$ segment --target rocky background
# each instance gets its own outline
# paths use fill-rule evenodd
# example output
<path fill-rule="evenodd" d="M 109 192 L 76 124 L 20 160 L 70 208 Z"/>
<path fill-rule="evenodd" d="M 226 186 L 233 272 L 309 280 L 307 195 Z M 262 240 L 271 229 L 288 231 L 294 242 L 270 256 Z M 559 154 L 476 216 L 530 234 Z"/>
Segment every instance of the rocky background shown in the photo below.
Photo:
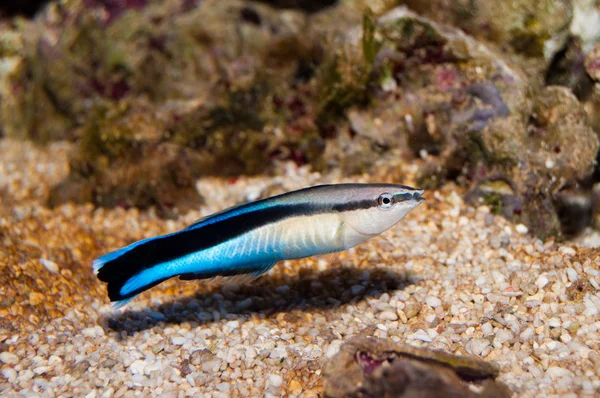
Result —
<path fill-rule="evenodd" d="M 53 189 L 47 201 L 50 206 L 70 201 L 108 207 L 156 207 L 163 217 L 173 217 L 200 204 L 204 193 L 195 191 L 194 182 L 199 176 L 277 173 L 278 164 L 289 159 L 319 171 L 338 169 L 345 175 L 367 172 L 376 164 L 397 157 L 420 160 L 419 184 L 429 189 L 452 179 L 467 188 L 467 200 L 492 206 L 494 212 L 528 226 L 540 238 L 568 236 L 594 224 L 595 186 L 600 177 L 595 164 L 600 126 L 600 14 L 598 2 L 589 0 L 503 1 L 317 1 L 105 0 L 67 0 L 58 2 L 27 2 L 18 8 L 3 5 L 0 26 L 0 135 L 31 140 L 43 145 L 56 140 L 70 140 L 78 145 L 70 156 L 70 175 Z"/>

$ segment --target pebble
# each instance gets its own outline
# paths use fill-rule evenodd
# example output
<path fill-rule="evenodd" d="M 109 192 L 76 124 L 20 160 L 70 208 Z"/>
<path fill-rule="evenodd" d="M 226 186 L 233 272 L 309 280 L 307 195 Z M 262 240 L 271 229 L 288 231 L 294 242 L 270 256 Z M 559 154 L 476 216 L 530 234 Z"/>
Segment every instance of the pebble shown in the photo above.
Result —
<path fill-rule="evenodd" d="M 576 270 L 572 268 L 567 268 L 566 273 L 567 271 L 567 276 L 570 282 L 576 282 L 578 279 L 578 275 Z"/>
<path fill-rule="evenodd" d="M 229 391 L 231 387 L 230 383 L 224 382 L 217 384 L 216 389 L 223 392 Z"/>
<path fill-rule="evenodd" d="M 503 329 L 500 329 L 495 335 L 493 342 L 494 347 L 497 348 L 502 348 L 506 342 L 507 342 L 512 339 L 513 336 L 511 332 L 507 330 Z"/>
<path fill-rule="evenodd" d="M 281 376 L 276 374 L 272 374 L 268 376 L 269 385 L 276 388 L 281 386 L 283 382 L 283 380 Z"/>
<path fill-rule="evenodd" d="M 158 354 L 163 351 L 166 345 L 165 341 L 163 340 L 159 341 L 159 342 L 152 346 L 151 350 L 154 355 Z"/>
<path fill-rule="evenodd" d="M 528 229 L 525 225 L 521 224 L 519 224 L 515 226 L 515 230 L 520 234 L 524 235 L 528 233 L 529 230 Z"/>
<path fill-rule="evenodd" d="M 153 372 L 161 370 L 161 367 L 159 362 L 158 361 L 154 361 L 149 363 L 144 367 L 144 373 L 145 375 L 149 375 Z"/>
<path fill-rule="evenodd" d="M 553 328 L 559 328 L 561 325 L 561 323 L 559 319 L 555 318 L 548 318 L 546 322 L 548 325 L 549 326 Z"/>
<path fill-rule="evenodd" d="M 431 338 L 424 330 L 420 329 L 418 331 L 413 334 L 409 336 L 410 339 L 423 341 L 424 342 L 431 342 L 433 341 Z"/>
<path fill-rule="evenodd" d="M 15 382 L 17 378 L 17 373 L 15 370 L 15 369 L 8 367 L 2 369 L 2 375 L 6 378 L 9 383 L 15 383 Z"/>
<path fill-rule="evenodd" d="M 174 337 L 171 339 L 171 343 L 176 346 L 180 346 L 185 344 L 185 338 L 181 337 Z"/>
<path fill-rule="evenodd" d="M 246 298 L 246 299 L 239 301 L 236 305 L 236 307 L 240 310 L 248 309 L 252 304 L 252 298 Z"/>
<path fill-rule="evenodd" d="M 145 383 L 145 378 L 143 374 L 141 374 L 135 373 L 131 378 L 131 380 L 134 386 L 143 387 Z"/>
<path fill-rule="evenodd" d="M 564 246 L 565 247 L 560 247 L 559 250 L 562 254 L 572 256 L 576 255 L 576 251 L 572 247 L 568 247 Z"/>
<path fill-rule="evenodd" d="M 394 312 L 390 311 L 384 311 L 378 314 L 379 319 L 385 321 L 394 321 L 398 319 L 398 315 Z"/>
<path fill-rule="evenodd" d="M 82 334 L 87 337 L 95 338 L 104 336 L 104 331 L 100 326 L 96 326 L 94 327 L 86 328 L 82 330 Z"/>
<path fill-rule="evenodd" d="M 50 367 L 48 366 L 39 366 L 35 368 L 34 367 L 33 372 L 37 375 L 41 375 L 48 372 L 50 369 Z"/>
<path fill-rule="evenodd" d="M 42 258 L 39 259 L 39 260 L 42 265 L 49 271 L 53 273 L 57 273 L 59 272 L 59 268 L 58 264 L 52 261 Z"/>
<path fill-rule="evenodd" d="M 221 364 L 221 362 L 217 360 L 212 360 L 214 361 L 205 362 L 201 364 L 202 371 L 210 374 L 213 373 L 217 372 L 220 368 Z"/>
<path fill-rule="evenodd" d="M 35 375 L 31 369 L 26 369 L 23 371 L 19 372 L 18 381 L 23 382 L 27 382 L 32 379 Z"/>
<path fill-rule="evenodd" d="M 4 352 L 0 353 L 0 362 L 7 364 L 15 365 L 19 363 L 19 357 L 16 355 L 12 353 L 8 352 Z"/>
<path fill-rule="evenodd" d="M 193 352 L 192 353 L 189 358 L 189 362 L 194 365 L 198 365 L 215 360 L 216 356 L 210 351 L 206 349 L 201 349 L 203 350 L 197 350 Z"/>
<path fill-rule="evenodd" d="M 29 295 L 29 304 L 33 305 L 34 306 L 38 305 L 44 302 L 45 301 L 45 297 L 43 294 L 36 292 L 31 292 Z"/>
<path fill-rule="evenodd" d="M 465 348 L 467 352 L 473 355 L 479 356 L 483 353 L 484 349 L 490 346 L 490 342 L 488 340 L 484 339 L 473 339 L 466 343 Z"/>
<path fill-rule="evenodd" d="M 420 313 L 422 307 L 420 303 L 419 303 L 410 302 L 406 304 L 404 311 L 408 319 L 414 318 L 416 316 Z"/>
<path fill-rule="evenodd" d="M 275 359 L 282 359 L 288 357 L 286 349 L 283 347 L 277 347 L 273 349 L 270 354 L 269 357 Z"/>
<path fill-rule="evenodd" d="M 449 203 L 456 207 L 463 205 L 463 199 L 454 191 L 452 191 L 446 198 L 446 199 L 448 202 Z"/>
<path fill-rule="evenodd" d="M 290 392 L 292 394 L 297 396 L 301 394 L 302 392 L 302 386 L 300 382 L 298 380 L 294 379 L 290 381 L 288 385 L 288 389 Z"/>
<path fill-rule="evenodd" d="M 498 235 L 493 235 L 490 239 L 490 245 L 492 248 L 497 250 L 498 249 L 501 247 L 501 237 Z"/>
<path fill-rule="evenodd" d="M 485 335 L 489 335 L 493 332 L 493 328 L 491 324 L 492 323 L 487 322 L 481 326 L 481 330 Z"/>
<path fill-rule="evenodd" d="M 351 287 L 351 291 L 354 296 L 358 295 L 364 292 L 365 288 L 363 286 L 359 285 L 355 285 Z"/>
<path fill-rule="evenodd" d="M 431 307 L 434 308 L 440 307 L 443 305 L 442 304 L 441 300 L 437 297 L 429 295 L 425 299 L 425 303 Z"/>
<path fill-rule="evenodd" d="M 560 367 L 554 366 L 553 367 L 549 367 L 545 373 L 553 379 L 560 378 L 572 378 L 573 376 L 572 372 L 566 369 Z"/>
<path fill-rule="evenodd" d="M 540 275 L 537 279 L 535 283 L 538 288 L 543 289 L 549 282 L 548 278 L 544 275 Z"/>
<path fill-rule="evenodd" d="M 334 340 L 329 346 L 326 352 L 326 357 L 329 358 L 333 357 L 333 356 L 339 352 L 340 347 L 343 342 L 342 340 Z"/>
<path fill-rule="evenodd" d="M 146 365 L 145 361 L 141 360 L 136 360 L 129 366 L 129 370 L 134 374 L 142 374 L 144 373 L 144 369 Z"/>

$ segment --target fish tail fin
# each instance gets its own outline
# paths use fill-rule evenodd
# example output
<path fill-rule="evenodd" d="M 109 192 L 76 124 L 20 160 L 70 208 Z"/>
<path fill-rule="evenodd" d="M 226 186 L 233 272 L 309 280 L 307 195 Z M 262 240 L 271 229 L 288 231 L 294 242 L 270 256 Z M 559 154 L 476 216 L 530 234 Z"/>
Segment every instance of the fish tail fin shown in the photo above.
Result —
<path fill-rule="evenodd" d="M 94 260 L 93 265 L 94 272 L 100 280 L 107 283 L 108 296 L 116 307 L 121 307 L 140 293 L 153 287 L 168 279 L 177 276 L 184 280 L 199 279 L 214 279 L 218 277 L 224 281 L 229 279 L 248 280 L 254 279 L 270 269 L 276 262 L 247 264 L 244 266 L 222 265 L 218 262 L 210 261 L 204 264 L 200 256 L 193 255 L 198 243 L 194 240 L 196 230 L 184 230 L 183 232 L 147 239 L 107 254 Z"/>
<path fill-rule="evenodd" d="M 126 299 L 113 302 L 113 306 L 112 304 L 113 309 L 117 310 L 122 308 L 132 300 L 133 300 L 134 297 L 131 297 Z"/>
<path fill-rule="evenodd" d="M 162 236 L 144 240 L 102 256 L 93 261 L 93 269 L 98 278 L 107 284 L 108 296 L 116 308 L 121 307 L 142 292 L 176 275 L 167 274 L 156 269 L 157 263 L 153 255 L 156 250 L 162 248 L 154 243 L 158 240 L 163 240 L 168 236 Z"/>

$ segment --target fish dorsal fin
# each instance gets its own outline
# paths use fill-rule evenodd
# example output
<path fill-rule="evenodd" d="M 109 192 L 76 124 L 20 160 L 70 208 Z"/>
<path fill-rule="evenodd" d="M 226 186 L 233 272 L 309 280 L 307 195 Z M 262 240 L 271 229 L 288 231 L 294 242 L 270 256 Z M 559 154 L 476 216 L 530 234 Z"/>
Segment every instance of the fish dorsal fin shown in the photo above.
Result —
<path fill-rule="evenodd" d="M 275 198 L 266 198 L 258 201 L 239 204 L 222 210 L 212 214 L 203 217 L 188 226 L 183 230 L 189 230 L 204 226 L 205 225 L 224 220 L 229 218 L 259 210 L 264 210 L 273 206 L 277 206 L 277 202 Z"/>
<path fill-rule="evenodd" d="M 237 210 L 242 207 L 247 205 L 247 203 L 243 203 L 232 207 L 227 208 L 217 212 L 200 218 L 185 228 L 185 230 L 188 230 L 193 229 L 199 226 L 209 220 L 213 218 L 216 218 L 221 216 L 228 212 Z"/>

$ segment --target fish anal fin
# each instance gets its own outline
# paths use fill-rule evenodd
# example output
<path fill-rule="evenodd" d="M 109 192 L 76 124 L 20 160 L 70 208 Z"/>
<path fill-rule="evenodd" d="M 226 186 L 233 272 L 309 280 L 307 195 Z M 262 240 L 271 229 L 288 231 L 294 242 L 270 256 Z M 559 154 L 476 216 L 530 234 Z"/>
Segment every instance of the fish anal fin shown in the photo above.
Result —
<path fill-rule="evenodd" d="M 318 256 L 319 258 L 323 260 L 329 264 L 333 264 L 339 262 L 341 256 L 341 252 L 337 251 L 339 252 L 336 252 L 325 254 Z"/>
<path fill-rule="evenodd" d="M 215 285 L 234 284 L 247 284 L 255 280 L 273 267 L 277 263 L 270 263 L 259 266 L 254 266 L 242 269 L 229 271 L 215 272 L 210 274 L 204 273 L 190 273 L 179 275 L 179 280 L 202 280 L 209 286 Z"/>
<path fill-rule="evenodd" d="M 263 273 L 251 273 L 249 274 L 241 274 L 229 276 L 218 276 L 206 282 L 211 286 L 215 285 L 220 286 L 231 284 L 240 285 L 244 285 L 249 284 L 259 278 Z"/>

